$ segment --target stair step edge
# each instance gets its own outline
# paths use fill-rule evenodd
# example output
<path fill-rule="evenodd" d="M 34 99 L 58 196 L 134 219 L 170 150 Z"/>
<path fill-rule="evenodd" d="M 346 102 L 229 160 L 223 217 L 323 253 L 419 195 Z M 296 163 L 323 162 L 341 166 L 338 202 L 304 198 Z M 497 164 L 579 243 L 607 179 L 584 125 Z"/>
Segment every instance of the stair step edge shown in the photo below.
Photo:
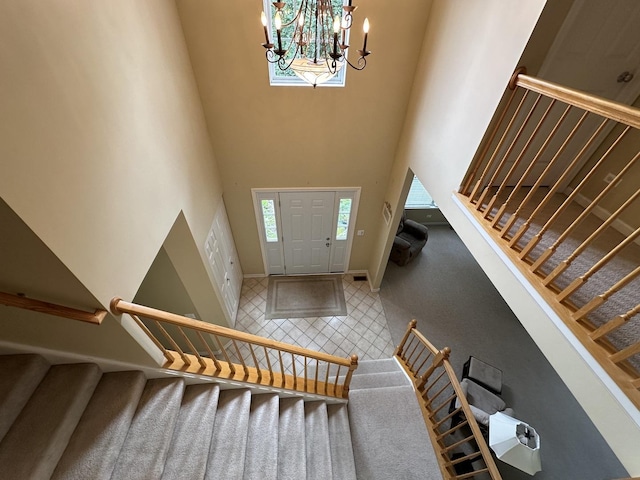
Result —
<path fill-rule="evenodd" d="M 326 402 L 321 401 L 307 402 L 304 404 L 305 416 L 305 430 L 306 462 L 307 480 L 332 480 L 331 453 L 329 434 L 328 415 Z"/>
<path fill-rule="evenodd" d="M 205 480 L 216 480 L 224 475 L 226 480 L 242 480 L 244 473 L 244 466 L 248 427 L 250 415 L 251 391 L 247 389 L 237 389 L 235 390 L 224 390 L 220 394 L 207 466 Z"/>
<path fill-rule="evenodd" d="M 144 375 L 141 371 L 109 372 L 102 376 L 52 476 L 52 480 L 65 480 L 93 478 L 110 478 L 125 439 L 146 382 Z"/>
<path fill-rule="evenodd" d="M 179 378 L 158 378 L 147 381 L 113 472 L 112 478 L 126 478 L 131 480 L 161 477 L 178 415 L 185 387 L 184 379 Z"/>
<path fill-rule="evenodd" d="M 356 470 L 350 428 L 349 423 L 348 408 L 346 404 L 333 404 L 327 406 L 329 433 L 329 440 L 331 452 L 332 468 L 333 476 L 334 480 L 356 480 Z"/>
<path fill-rule="evenodd" d="M 0 444 L 0 470 L 6 478 L 50 478 L 87 405 L 102 373 L 96 364 L 64 364 L 51 367 Z M 27 450 L 23 449 L 26 444 L 31 447 Z"/>
<path fill-rule="evenodd" d="M 178 480 L 188 478 L 204 478 L 206 471 L 220 395 L 220 388 L 218 384 L 208 383 L 190 385 L 186 387 L 176 422 L 169 450 L 166 457 L 162 480 Z"/>
<path fill-rule="evenodd" d="M 252 395 L 248 432 L 247 437 L 247 453 L 245 457 L 244 480 L 252 480 L 258 478 L 262 480 L 277 480 L 277 464 L 274 460 L 278 454 L 278 435 L 280 398 L 274 393 Z"/>

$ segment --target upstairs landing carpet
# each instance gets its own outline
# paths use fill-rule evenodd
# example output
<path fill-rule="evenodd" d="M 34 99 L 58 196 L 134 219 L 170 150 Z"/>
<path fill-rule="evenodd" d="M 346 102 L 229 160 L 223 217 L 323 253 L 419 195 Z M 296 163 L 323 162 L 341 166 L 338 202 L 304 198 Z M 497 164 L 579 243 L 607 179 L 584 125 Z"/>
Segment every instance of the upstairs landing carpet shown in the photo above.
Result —
<path fill-rule="evenodd" d="M 329 275 L 325 276 L 283 277 L 270 277 L 268 286 L 266 310 L 265 315 L 266 319 L 297 318 L 310 317 L 343 316 L 347 315 L 347 311 L 343 288 L 341 275 Z"/>

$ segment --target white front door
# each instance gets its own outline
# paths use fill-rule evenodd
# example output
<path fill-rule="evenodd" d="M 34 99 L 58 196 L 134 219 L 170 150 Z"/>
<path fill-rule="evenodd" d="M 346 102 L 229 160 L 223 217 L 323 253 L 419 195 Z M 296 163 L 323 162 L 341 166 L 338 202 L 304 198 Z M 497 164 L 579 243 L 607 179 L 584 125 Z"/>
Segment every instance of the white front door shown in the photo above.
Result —
<path fill-rule="evenodd" d="M 319 191 L 321 192 L 296 192 L 280 193 L 280 213 L 282 224 L 282 232 L 286 274 L 328 273 L 334 220 L 335 192 Z"/>
<path fill-rule="evenodd" d="M 257 223 L 265 270 L 268 275 L 285 274 L 338 273 L 347 271 L 355 228 L 360 188 L 347 188 L 312 190 L 291 190 L 252 189 Z"/>

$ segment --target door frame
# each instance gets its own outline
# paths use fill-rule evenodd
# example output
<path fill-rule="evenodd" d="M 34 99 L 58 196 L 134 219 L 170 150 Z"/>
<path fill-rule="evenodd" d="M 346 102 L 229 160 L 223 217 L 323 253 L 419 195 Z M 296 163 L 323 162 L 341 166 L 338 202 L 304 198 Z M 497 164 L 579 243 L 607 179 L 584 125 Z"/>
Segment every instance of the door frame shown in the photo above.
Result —
<path fill-rule="evenodd" d="M 575 0 L 572 4 L 549 49 L 536 75 L 537 77 L 555 82 L 562 83 L 559 79 L 553 78 L 554 66 L 562 54 L 566 54 L 567 45 L 571 39 L 575 39 L 576 35 L 573 29 L 584 10 L 589 8 L 589 3 L 585 0 Z M 573 190 L 569 186 L 575 177 L 607 138 L 615 126 L 612 121 L 608 123 L 591 146 L 585 151 L 577 165 L 573 168 L 574 176 L 569 175 L 560 185 L 560 190 L 568 194 Z M 610 100 L 632 106 L 640 96 L 640 81 L 635 81 L 626 85 L 615 98 L 610 98 Z M 571 85 L 569 86 L 592 93 L 583 87 Z M 639 74 L 636 70 L 639 65 L 634 65 L 630 67 L 634 73 Z M 612 72 L 613 79 L 616 72 Z"/>
<path fill-rule="evenodd" d="M 361 187 L 327 187 L 323 188 L 319 187 L 283 187 L 279 188 L 253 188 L 251 189 L 255 218 L 258 231 L 259 240 L 265 276 L 270 276 L 267 257 L 266 234 L 262 220 L 262 213 L 259 207 L 258 194 L 268 194 L 293 193 L 298 192 L 302 193 L 317 192 L 336 192 L 336 199 L 334 206 L 334 217 L 332 221 L 335 227 L 337 221 L 337 209 L 339 197 L 341 192 L 347 192 L 352 193 L 353 202 L 349 221 L 346 252 L 344 264 L 345 270 L 338 272 L 327 272 L 328 274 L 333 273 L 345 273 L 349 264 L 352 248 L 360 196 L 361 191 Z M 280 209 L 278 205 L 276 212 L 276 217 L 278 232 L 282 244 L 282 226 L 280 216 Z M 334 238 L 335 232 L 332 235 L 332 243 L 330 257 L 330 267 L 333 261 Z"/>

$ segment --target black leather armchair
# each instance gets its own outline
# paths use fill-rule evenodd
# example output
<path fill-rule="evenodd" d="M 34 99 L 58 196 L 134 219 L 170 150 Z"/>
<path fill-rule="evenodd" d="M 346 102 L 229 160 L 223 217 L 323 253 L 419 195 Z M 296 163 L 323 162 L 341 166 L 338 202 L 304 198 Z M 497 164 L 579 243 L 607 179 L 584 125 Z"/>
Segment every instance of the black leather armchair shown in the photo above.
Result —
<path fill-rule="evenodd" d="M 406 214 L 403 213 L 396 235 L 390 255 L 390 260 L 401 266 L 405 265 L 418 255 L 427 242 L 428 238 L 428 230 L 426 226 L 406 218 Z"/>

